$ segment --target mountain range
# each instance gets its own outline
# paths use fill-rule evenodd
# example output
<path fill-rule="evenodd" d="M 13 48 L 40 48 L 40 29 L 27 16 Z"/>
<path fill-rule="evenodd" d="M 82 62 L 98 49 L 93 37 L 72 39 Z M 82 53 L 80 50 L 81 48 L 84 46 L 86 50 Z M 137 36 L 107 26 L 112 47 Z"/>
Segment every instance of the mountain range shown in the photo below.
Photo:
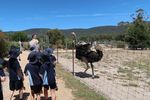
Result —
<path fill-rule="evenodd" d="M 58 29 L 63 32 L 65 36 L 67 36 L 71 34 L 71 32 L 75 32 L 77 35 L 81 36 L 92 35 L 107 34 L 121 34 L 125 33 L 127 29 L 127 25 L 122 25 L 118 26 L 101 26 L 95 27 L 84 29 L 80 28 L 68 29 Z M 20 32 L 24 32 L 29 35 L 30 35 L 34 33 L 39 34 L 44 34 L 48 31 L 52 29 L 46 28 L 33 28 L 31 29 L 23 30 Z M 5 32 L 8 33 L 14 33 L 18 31 L 8 31 L 10 32 Z"/>
<path fill-rule="evenodd" d="M 120 22 L 119 21 L 118 25 L 114 26 L 100 26 L 88 28 L 81 28 L 65 29 L 58 29 L 63 32 L 65 36 L 67 36 L 71 34 L 71 32 L 75 32 L 78 36 L 82 36 L 93 35 L 105 34 L 110 35 L 108 34 L 112 35 L 112 34 L 114 35 L 123 34 L 127 32 L 128 25 L 131 23 L 127 22 L 122 22 L 124 21 Z M 36 33 L 37 34 L 44 34 L 48 31 L 52 29 L 49 28 L 34 28 L 30 29 L 20 31 L 23 32 L 27 33 L 29 35 Z M 8 31 L 10 32 L 5 32 L 8 33 L 14 33 L 19 31 Z M 146 23 L 150 25 L 150 21 L 146 21 Z"/>

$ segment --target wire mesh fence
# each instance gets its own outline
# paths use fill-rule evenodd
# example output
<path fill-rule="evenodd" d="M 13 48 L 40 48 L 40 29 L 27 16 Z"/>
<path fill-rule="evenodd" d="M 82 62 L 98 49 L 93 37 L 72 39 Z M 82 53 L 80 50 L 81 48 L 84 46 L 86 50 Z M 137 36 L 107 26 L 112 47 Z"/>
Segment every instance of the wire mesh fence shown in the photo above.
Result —
<path fill-rule="evenodd" d="M 86 66 L 84 63 L 76 59 L 74 64 L 75 68 L 76 78 L 77 78 L 94 90 L 99 93 L 104 95 L 107 98 L 111 100 L 149 100 L 150 96 L 150 50 L 128 50 L 112 48 L 106 48 L 104 51 L 104 55 L 101 61 L 94 63 L 95 71 L 95 76 L 96 76 L 93 80 L 90 76 L 92 73 L 90 68 L 87 72 L 88 73 L 83 73 L 84 70 Z M 67 51 L 69 52 L 66 52 L 60 53 L 60 62 L 64 68 L 71 72 L 72 70 L 72 61 L 71 63 L 72 57 L 71 52 Z"/>

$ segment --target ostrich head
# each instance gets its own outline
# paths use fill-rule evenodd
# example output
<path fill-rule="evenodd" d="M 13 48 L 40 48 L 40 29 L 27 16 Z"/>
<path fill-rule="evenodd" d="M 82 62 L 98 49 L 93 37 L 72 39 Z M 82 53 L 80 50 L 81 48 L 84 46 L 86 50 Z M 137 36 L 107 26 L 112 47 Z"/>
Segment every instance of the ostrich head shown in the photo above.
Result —
<path fill-rule="evenodd" d="M 76 36 L 75 32 L 70 33 L 76 38 Z"/>
<path fill-rule="evenodd" d="M 72 32 L 71 35 L 72 35 L 76 45 L 77 42 L 77 37 L 75 32 Z"/>

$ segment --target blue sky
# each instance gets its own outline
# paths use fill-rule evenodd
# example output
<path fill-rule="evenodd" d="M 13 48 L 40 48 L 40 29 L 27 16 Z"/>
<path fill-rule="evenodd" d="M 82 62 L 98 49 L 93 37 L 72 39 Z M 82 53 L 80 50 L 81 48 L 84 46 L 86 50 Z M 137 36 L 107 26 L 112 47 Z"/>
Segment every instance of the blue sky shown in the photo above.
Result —
<path fill-rule="evenodd" d="M 150 15 L 150 0 L 0 0 L 0 29 L 4 31 L 9 31 L 22 30 L 32 28 L 57 28 L 61 29 L 78 28 L 88 28 L 98 26 L 113 25 L 117 25 L 118 22 L 123 21 L 130 21 L 132 20 L 130 16 L 130 14 L 134 13 L 138 8 L 143 8 L 148 16 Z"/>

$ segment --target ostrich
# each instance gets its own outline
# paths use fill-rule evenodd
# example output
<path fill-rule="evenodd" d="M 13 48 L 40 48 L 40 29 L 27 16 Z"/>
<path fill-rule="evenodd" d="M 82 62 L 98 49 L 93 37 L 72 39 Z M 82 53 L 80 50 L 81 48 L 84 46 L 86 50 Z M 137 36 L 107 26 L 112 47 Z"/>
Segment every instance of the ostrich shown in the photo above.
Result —
<path fill-rule="evenodd" d="M 90 67 L 89 64 L 90 63 L 92 70 L 92 78 L 94 78 L 94 67 L 93 63 L 96 62 L 100 61 L 102 59 L 103 55 L 103 51 L 101 46 L 97 45 L 95 46 L 95 50 L 97 51 L 93 51 L 91 50 L 92 44 L 88 43 L 81 43 L 77 42 L 77 38 L 75 33 L 73 31 L 72 33 L 75 44 L 76 54 L 76 58 L 80 60 L 85 63 L 87 67 L 84 72 L 85 74 L 86 72 Z"/>

